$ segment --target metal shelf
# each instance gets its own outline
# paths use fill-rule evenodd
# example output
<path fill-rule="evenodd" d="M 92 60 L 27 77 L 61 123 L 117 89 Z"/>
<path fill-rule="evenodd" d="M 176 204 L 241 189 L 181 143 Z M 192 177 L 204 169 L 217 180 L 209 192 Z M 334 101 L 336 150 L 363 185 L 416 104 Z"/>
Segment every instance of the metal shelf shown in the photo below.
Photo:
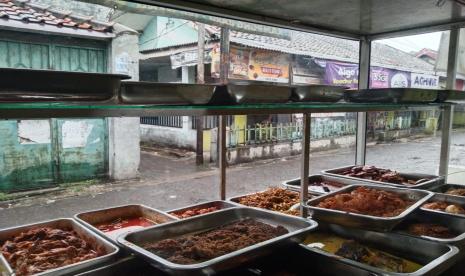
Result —
<path fill-rule="evenodd" d="M 454 105 L 450 103 L 408 104 L 390 104 L 368 103 L 347 103 L 297 103 L 275 104 L 258 104 L 238 105 L 216 106 L 206 106 L 202 105 L 194 106 L 143 105 L 94 104 L 44 103 L 0 103 L 0 119 L 42 118 L 103 117 L 133 117 L 167 115 L 186 116 L 209 115 L 231 115 L 254 114 L 282 114 L 305 113 L 355 112 L 376 111 L 391 111 L 400 110 L 402 111 L 439 108 Z"/>

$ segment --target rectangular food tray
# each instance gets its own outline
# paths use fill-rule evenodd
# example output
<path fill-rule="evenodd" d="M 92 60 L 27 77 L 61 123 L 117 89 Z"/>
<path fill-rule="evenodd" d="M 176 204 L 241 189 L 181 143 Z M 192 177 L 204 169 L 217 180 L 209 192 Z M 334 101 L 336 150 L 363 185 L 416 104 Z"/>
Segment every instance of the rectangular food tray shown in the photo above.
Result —
<path fill-rule="evenodd" d="M 217 92 L 212 103 L 244 104 L 273 103 L 285 103 L 290 101 L 292 91 L 291 87 L 283 85 L 262 84 L 250 83 L 243 84 L 239 83 L 234 84 L 230 84 L 223 86 L 217 86 Z"/>
<path fill-rule="evenodd" d="M 349 259 L 341 257 L 317 248 L 312 248 L 302 243 L 301 247 L 326 257 L 327 258 L 320 260 L 330 267 L 334 264 L 343 263 L 363 270 L 359 275 L 394 275 L 398 276 L 405 275 L 413 276 L 424 275 L 438 275 L 445 271 L 452 266 L 458 257 L 459 250 L 455 246 L 397 234 L 393 233 L 387 233 L 375 232 L 364 230 L 347 228 L 337 225 L 328 225 L 320 225 L 318 231 L 328 232 L 344 238 L 358 241 L 366 245 L 390 252 L 399 257 L 405 258 L 423 265 L 423 267 L 412 273 L 400 273 L 388 272 L 378 268 Z M 371 273 L 362 273 L 364 270 Z"/>
<path fill-rule="evenodd" d="M 465 101 L 465 91 L 455 90 L 440 90 L 438 94 L 438 102 L 443 102 L 448 101 L 446 102 L 464 103 Z"/>
<path fill-rule="evenodd" d="M 4 68 L 0 68 L 0 102 L 35 102 L 39 101 L 46 102 L 61 102 L 65 101 L 69 102 L 90 101 L 107 101 L 116 98 L 120 86 L 121 80 L 129 78 L 130 76 L 113 74 L 94 73 L 72 72 L 45 70 Z"/>
<path fill-rule="evenodd" d="M 126 104 L 149 104 L 172 105 L 200 105 L 209 103 L 213 96 L 216 90 L 216 85 L 200 84 L 170 83 L 140 82 L 126 81 L 121 83 L 121 88 L 119 92 L 119 102 Z"/>
<path fill-rule="evenodd" d="M 438 193 L 445 194 L 448 190 L 452 188 L 456 188 L 465 189 L 465 185 L 453 184 L 445 184 L 438 186 L 431 189 L 429 190 L 436 193 Z M 465 198 L 465 196 L 451 195 L 448 196 L 463 197 Z"/>
<path fill-rule="evenodd" d="M 218 207 L 219 209 L 218 211 L 208 212 L 210 213 L 217 212 L 222 210 L 231 208 L 238 207 L 238 205 L 230 202 L 219 200 L 215 201 L 210 201 L 192 205 L 185 207 L 168 211 L 166 212 L 170 215 L 179 219 L 176 214 L 180 214 L 185 212 L 186 211 L 194 209 L 200 209 L 212 207 Z"/>
<path fill-rule="evenodd" d="M 436 201 L 444 201 L 448 203 L 460 205 L 461 206 L 465 209 L 465 197 L 460 197 L 456 196 L 437 193 L 436 192 L 433 196 L 428 199 L 425 203 L 428 203 Z M 430 212 L 438 213 L 465 219 L 465 214 L 457 214 L 449 213 L 437 210 L 428 209 L 421 207 L 421 210 L 424 210 Z"/>
<path fill-rule="evenodd" d="M 322 171 L 324 175 L 332 176 L 342 178 L 349 179 L 370 184 L 381 185 L 387 185 L 395 187 L 403 188 L 416 189 L 423 189 L 428 190 L 441 185 L 444 183 L 444 177 L 433 175 L 413 173 L 406 173 L 398 172 L 401 176 L 409 180 L 415 180 L 415 181 L 426 178 L 431 180 L 429 180 L 416 185 L 407 185 L 385 182 L 377 181 L 349 176 L 338 174 L 349 169 L 356 167 L 352 165 L 353 166 L 348 166 L 326 170 Z"/>
<path fill-rule="evenodd" d="M 294 86 L 292 89 L 292 93 L 291 100 L 295 102 L 337 102 L 343 99 L 346 91 L 347 87 L 336 86 L 322 85 L 303 85 L 299 86 Z"/>
<path fill-rule="evenodd" d="M 310 210 L 312 218 L 319 221 L 323 221 L 327 223 L 338 224 L 351 227 L 366 229 L 386 231 L 392 229 L 416 209 L 428 200 L 432 195 L 434 194 L 428 191 L 409 189 L 403 189 L 385 186 L 367 185 L 351 185 L 337 191 L 309 200 L 306 207 Z M 397 216 L 393 217 L 380 217 L 347 212 L 336 210 L 317 207 L 318 204 L 328 198 L 343 193 L 349 193 L 357 188 L 362 186 L 374 189 L 396 193 L 407 199 L 413 200 L 416 202 Z"/>
<path fill-rule="evenodd" d="M 69 265 L 46 271 L 34 275 L 39 276 L 71 275 L 83 271 L 87 270 L 112 262 L 115 258 L 119 251 L 119 248 L 97 235 L 72 219 L 62 218 L 63 219 L 58 219 L 42 222 L 4 229 L 0 230 L 0 244 L 9 239 L 13 238 L 21 233 L 37 227 L 48 227 L 62 229 L 72 229 L 82 238 L 89 242 L 96 247 L 103 248 L 107 255 Z M 12 270 L 8 263 L 6 265 L 9 270 Z"/>
<path fill-rule="evenodd" d="M 249 208 L 231 208 L 225 210 L 173 222 L 120 236 L 117 241 L 124 247 L 132 251 L 136 254 L 144 258 L 156 267 L 170 273 L 183 274 L 189 275 L 196 274 L 210 274 L 233 267 L 236 267 L 242 263 L 263 255 L 284 246 L 301 242 L 305 235 L 317 227 L 317 223 L 314 221 L 296 217 L 292 217 L 271 212 Z M 230 223 L 249 218 L 257 220 L 274 226 L 281 225 L 287 229 L 289 233 L 224 255 L 201 263 L 186 265 L 173 263 L 142 248 L 139 244 L 150 241 L 155 242 L 170 238 L 174 238 L 189 234 L 202 232 L 214 229 Z"/>
<path fill-rule="evenodd" d="M 131 205 L 125 205 L 96 210 L 89 211 L 77 214 L 74 217 L 78 222 L 108 241 L 116 244 L 116 237 L 109 235 L 98 229 L 95 225 L 113 221 L 118 218 L 139 217 L 144 217 L 158 224 L 165 223 L 170 221 L 177 220 L 177 218 L 166 213 L 140 204 L 135 204 Z"/>
<path fill-rule="evenodd" d="M 247 194 L 229 198 L 228 201 L 233 202 L 231 203 L 235 204 L 239 206 L 242 206 L 250 208 L 254 208 L 260 210 L 265 210 L 271 212 L 275 212 L 281 214 L 282 214 L 281 212 L 267 209 L 255 207 L 248 206 L 243 204 L 239 203 L 242 198 L 260 193 L 267 191 L 265 190 L 263 191 L 261 191 Z M 299 193 L 300 191 L 289 190 L 296 193 Z M 292 208 L 288 210 L 290 210 L 293 208 L 291 207 Z M 298 203 L 296 204 L 301 204 L 299 203 Z"/>
<path fill-rule="evenodd" d="M 379 89 L 367 89 L 349 92 L 345 94 L 345 100 L 349 102 L 366 103 L 431 103 L 436 101 L 438 97 L 438 90 L 432 90 L 412 88 L 381 88 Z"/>
<path fill-rule="evenodd" d="M 348 185 L 357 184 L 361 182 L 354 180 L 337 177 L 326 175 L 316 174 L 318 175 L 309 175 L 309 182 L 326 181 L 336 182 L 341 184 L 342 188 Z M 300 192 L 301 188 L 301 181 L 300 177 L 295 179 L 289 180 L 282 183 L 282 186 L 287 189 L 293 191 Z M 308 189 L 309 193 L 316 195 L 320 195 L 328 193 L 323 190 L 321 186 L 311 186 L 309 185 Z"/>
<path fill-rule="evenodd" d="M 465 247 L 465 219 L 447 215 L 426 210 L 418 209 L 410 215 L 393 230 L 399 234 L 408 235 L 414 237 L 421 238 L 441 243 L 445 243 L 454 245 L 462 249 Z M 405 228 L 412 223 L 429 223 L 438 224 L 442 225 L 459 234 L 458 236 L 451 238 L 437 238 L 429 236 L 416 236 L 405 231 Z"/>

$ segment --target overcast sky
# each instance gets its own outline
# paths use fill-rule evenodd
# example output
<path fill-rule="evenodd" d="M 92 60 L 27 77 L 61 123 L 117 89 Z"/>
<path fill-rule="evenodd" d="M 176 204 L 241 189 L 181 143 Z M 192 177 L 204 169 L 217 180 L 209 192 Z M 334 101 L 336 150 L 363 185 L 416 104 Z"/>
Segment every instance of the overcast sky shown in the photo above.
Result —
<path fill-rule="evenodd" d="M 416 52 L 424 48 L 429 48 L 438 51 L 441 36 L 441 32 L 436 32 L 432 33 L 411 36 L 405 37 L 395 38 L 376 41 L 378 42 L 386 44 L 393 47 L 401 50 L 407 52 L 415 51 Z"/>

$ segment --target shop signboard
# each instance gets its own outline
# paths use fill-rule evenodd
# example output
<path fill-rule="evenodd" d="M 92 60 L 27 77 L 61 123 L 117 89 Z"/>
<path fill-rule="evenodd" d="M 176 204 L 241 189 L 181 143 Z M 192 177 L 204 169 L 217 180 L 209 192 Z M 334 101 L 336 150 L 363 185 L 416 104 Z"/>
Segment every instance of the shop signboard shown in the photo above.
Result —
<path fill-rule="evenodd" d="M 427 75 L 421 74 L 411 73 L 411 86 L 412 88 L 433 89 L 438 89 L 440 88 L 439 83 L 439 76 Z"/>
<path fill-rule="evenodd" d="M 326 84 L 330 85 L 339 86 L 345 86 L 351 88 L 358 88 L 358 79 L 359 69 L 357 64 L 344 63 L 328 61 L 327 63 L 326 61 L 325 80 Z"/>

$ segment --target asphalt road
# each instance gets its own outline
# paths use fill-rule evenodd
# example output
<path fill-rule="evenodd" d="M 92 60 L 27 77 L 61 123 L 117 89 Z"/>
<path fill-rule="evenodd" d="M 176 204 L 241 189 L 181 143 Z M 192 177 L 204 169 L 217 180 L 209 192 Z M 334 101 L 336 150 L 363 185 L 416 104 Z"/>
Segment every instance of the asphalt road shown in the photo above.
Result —
<path fill-rule="evenodd" d="M 71 217 L 75 214 L 83 211 L 131 203 L 140 203 L 163 210 L 167 210 L 219 198 L 219 191 L 218 187 L 219 177 L 216 169 L 195 167 L 193 158 L 179 160 L 148 154 L 142 154 L 141 179 L 108 185 L 104 189 L 90 188 L 85 195 L 63 198 L 48 195 L 29 202 L 29 206 L 17 206 L 0 210 L 0 228 L 18 225 L 61 217 Z M 402 143 L 384 144 L 370 146 L 367 151 L 367 163 L 396 170 L 429 173 L 436 173 L 438 168 L 440 140 L 437 136 L 413 141 L 407 141 Z M 235 166 L 227 170 L 227 197 L 258 191 L 271 186 L 276 186 L 286 180 L 299 177 L 300 165 L 298 156 L 267 161 L 263 161 Z M 352 164 L 354 160 L 354 149 L 343 149 L 345 150 L 315 153 L 311 155 L 311 173 L 317 173 L 325 169 Z M 465 166 L 465 132 L 454 133 L 452 141 L 451 156 L 451 164 Z"/>

